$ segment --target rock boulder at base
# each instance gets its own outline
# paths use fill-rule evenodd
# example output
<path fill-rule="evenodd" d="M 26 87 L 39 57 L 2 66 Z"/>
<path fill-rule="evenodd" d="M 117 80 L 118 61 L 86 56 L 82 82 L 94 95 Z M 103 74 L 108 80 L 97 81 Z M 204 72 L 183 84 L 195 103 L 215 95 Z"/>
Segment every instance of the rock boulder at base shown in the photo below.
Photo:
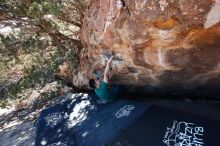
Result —
<path fill-rule="evenodd" d="M 127 85 L 130 93 L 149 95 L 199 96 L 220 97 L 220 11 L 220 0 L 127 0 L 91 0 L 83 20 L 82 39 L 85 48 L 81 51 L 80 66 L 81 71 L 75 75 L 73 81 L 76 86 L 83 87 L 87 87 L 89 79 L 97 76 L 101 76 L 104 70 L 106 61 L 113 53 L 116 57 L 112 64 L 111 82 L 121 84 Z"/>

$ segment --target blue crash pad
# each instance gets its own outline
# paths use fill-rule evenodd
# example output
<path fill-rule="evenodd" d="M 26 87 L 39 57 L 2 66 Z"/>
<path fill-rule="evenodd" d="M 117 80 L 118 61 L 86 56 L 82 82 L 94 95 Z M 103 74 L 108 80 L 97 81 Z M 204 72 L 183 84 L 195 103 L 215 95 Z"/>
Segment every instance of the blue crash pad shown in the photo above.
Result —
<path fill-rule="evenodd" d="M 131 100 L 123 99 L 119 99 L 114 102 L 110 103 L 105 103 L 101 100 L 94 94 L 80 94 L 73 94 L 71 99 L 58 104 L 52 106 L 42 111 L 39 117 L 36 125 L 37 129 L 36 134 L 35 146 L 39 146 L 43 145 L 50 146 L 54 146 L 58 145 L 65 146 L 88 146 L 93 145 L 97 146 L 104 145 L 110 142 L 118 136 L 122 134 L 124 130 L 125 130 L 141 117 L 146 110 L 151 106 L 145 102 L 139 102 Z"/>
<path fill-rule="evenodd" d="M 219 146 L 219 134 L 218 134 L 220 130 L 219 121 L 215 121 L 191 114 L 153 105 L 133 124 L 129 128 L 114 139 L 109 143 L 108 142 L 107 146 L 128 146 L 126 145 L 133 146 Z"/>

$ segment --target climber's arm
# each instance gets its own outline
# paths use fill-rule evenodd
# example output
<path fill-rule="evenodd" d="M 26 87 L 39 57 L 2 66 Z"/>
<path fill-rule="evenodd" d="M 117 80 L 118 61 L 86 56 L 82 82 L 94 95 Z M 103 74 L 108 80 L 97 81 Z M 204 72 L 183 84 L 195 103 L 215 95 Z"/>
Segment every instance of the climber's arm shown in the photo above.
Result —
<path fill-rule="evenodd" d="M 109 74 L 108 76 L 110 69 L 110 63 L 112 62 L 113 56 L 107 61 L 107 64 L 105 68 L 104 75 L 104 80 L 102 80 L 106 83 L 110 82 L 109 81 Z"/>

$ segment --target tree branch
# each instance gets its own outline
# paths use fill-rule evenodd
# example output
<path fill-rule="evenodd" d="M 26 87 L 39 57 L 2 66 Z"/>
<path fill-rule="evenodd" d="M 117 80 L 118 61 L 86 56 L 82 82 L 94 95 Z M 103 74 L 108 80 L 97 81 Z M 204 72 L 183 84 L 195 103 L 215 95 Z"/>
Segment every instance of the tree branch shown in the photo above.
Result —
<path fill-rule="evenodd" d="M 62 17 L 60 16 L 57 18 L 59 19 L 66 22 L 74 25 L 80 28 L 82 27 L 82 24 L 81 23 L 74 20 L 70 20 Z"/>

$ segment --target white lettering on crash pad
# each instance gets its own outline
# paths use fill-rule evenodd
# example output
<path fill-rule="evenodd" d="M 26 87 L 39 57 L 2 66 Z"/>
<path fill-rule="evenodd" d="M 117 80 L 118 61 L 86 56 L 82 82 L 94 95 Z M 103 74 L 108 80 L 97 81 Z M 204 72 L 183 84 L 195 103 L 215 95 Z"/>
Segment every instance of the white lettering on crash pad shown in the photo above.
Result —
<path fill-rule="evenodd" d="M 182 121 L 182 122 L 173 121 L 172 127 L 167 127 L 165 135 L 163 141 L 167 146 L 204 146 L 203 136 L 204 134 L 204 128 L 200 126 L 198 126 L 194 123 L 190 123 Z"/>
<path fill-rule="evenodd" d="M 58 143 L 53 143 L 48 146 L 67 146 L 67 144 L 60 142 L 56 142 Z"/>
<path fill-rule="evenodd" d="M 115 114 L 116 118 L 120 118 L 129 116 L 132 111 L 135 107 L 136 106 L 130 105 L 124 105 L 123 107 L 118 110 Z"/>
<path fill-rule="evenodd" d="M 57 113 L 53 113 L 49 114 L 45 117 L 43 118 L 46 120 L 47 126 L 53 127 L 57 125 L 58 123 L 62 121 L 63 118 L 62 117 L 61 113 L 55 112 Z"/>

